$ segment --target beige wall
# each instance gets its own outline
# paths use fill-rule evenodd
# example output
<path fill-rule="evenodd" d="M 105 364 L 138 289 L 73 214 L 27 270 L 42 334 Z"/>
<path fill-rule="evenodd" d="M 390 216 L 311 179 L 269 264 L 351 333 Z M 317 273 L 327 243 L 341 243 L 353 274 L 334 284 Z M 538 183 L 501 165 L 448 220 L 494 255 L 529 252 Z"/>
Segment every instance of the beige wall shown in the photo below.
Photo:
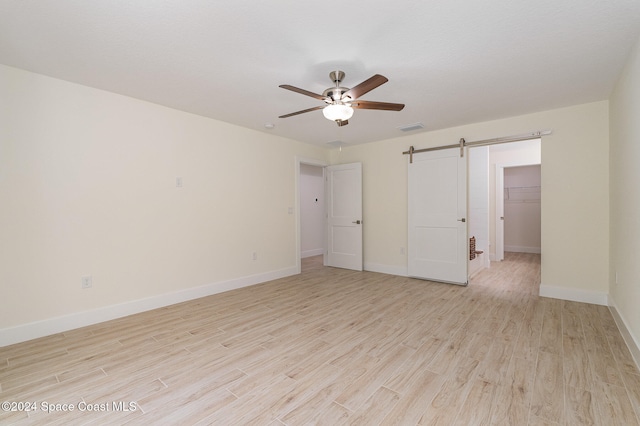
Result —
<path fill-rule="evenodd" d="M 612 303 L 633 335 L 636 345 L 640 347 L 640 166 L 640 39 L 634 49 L 619 79 L 610 99 L 610 162 L 611 178 L 610 182 L 611 246 L 610 251 L 611 261 L 610 278 Z M 615 278 L 617 272 L 617 285 Z"/>
<path fill-rule="evenodd" d="M 296 245 L 295 214 L 288 213 L 295 200 L 295 156 L 329 161 L 327 150 L 110 93 L 0 65 L 0 258 L 0 281 L 1 291 L 0 330 L 56 317 L 85 312 L 160 295 L 182 294 L 194 288 L 246 278 L 245 284 L 274 275 L 295 273 Z M 81 276 L 92 275 L 93 288 L 81 290 Z M 183 178 L 183 188 L 176 188 L 176 177 Z"/>
<path fill-rule="evenodd" d="M 196 295 L 190 290 L 204 288 L 204 293 L 214 289 L 211 285 L 235 280 L 247 284 L 273 275 L 295 273 L 296 245 L 295 215 L 287 212 L 295 203 L 295 156 L 339 163 L 363 162 L 364 252 L 366 269 L 406 274 L 407 217 L 407 157 L 400 154 L 412 144 L 417 148 L 454 143 L 462 136 L 470 141 L 553 128 L 553 133 L 542 141 L 542 215 L 543 287 L 566 289 L 582 294 L 607 294 L 609 275 L 609 154 L 608 101 L 600 102 L 414 135 L 331 151 L 258 132 L 117 95 L 0 65 L 0 284 L 3 294 L 0 315 L 0 329 L 48 323 L 50 319 L 89 312 L 165 295 Z M 93 288 L 83 291 L 79 284 L 83 275 L 93 276 Z M 176 188 L 175 177 L 183 178 L 183 188 Z M 252 261 L 252 252 L 258 252 L 258 260 Z"/>
<path fill-rule="evenodd" d="M 542 285 L 551 297 L 567 294 L 575 299 L 588 300 L 605 303 L 608 290 L 608 228 L 609 224 L 608 101 L 603 101 L 532 114 L 402 137 L 360 146 L 349 147 L 332 153 L 333 163 L 363 162 L 364 208 L 364 247 L 365 265 L 372 265 L 378 270 L 396 270 L 406 267 L 406 256 L 400 254 L 400 247 L 407 247 L 407 157 L 401 154 L 412 145 L 417 149 L 455 143 L 462 137 L 469 141 L 526 133 L 537 130 L 552 129 L 553 134 L 542 139 L 542 250 L 543 256 Z"/>

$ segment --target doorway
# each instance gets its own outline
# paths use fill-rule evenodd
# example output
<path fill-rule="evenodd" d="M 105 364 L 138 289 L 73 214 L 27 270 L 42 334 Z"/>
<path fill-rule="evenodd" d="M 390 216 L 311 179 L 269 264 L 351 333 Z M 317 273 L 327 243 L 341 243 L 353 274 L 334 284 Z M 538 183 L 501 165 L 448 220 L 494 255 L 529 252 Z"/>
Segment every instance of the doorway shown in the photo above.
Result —
<path fill-rule="evenodd" d="M 476 250 L 484 252 L 469 263 L 469 272 L 472 277 L 477 273 L 491 266 L 490 261 L 500 261 L 505 259 L 504 250 L 505 246 L 504 233 L 504 171 L 514 167 L 533 166 L 541 170 L 541 138 L 487 146 L 469 147 L 469 237 L 475 237 L 476 243 Z M 539 207 L 541 191 L 541 184 L 535 185 L 517 185 L 513 186 L 538 186 L 536 195 L 529 193 L 528 197 L 537 197 Z M 534 189 L 523 189 L 517 188 L 515 192 L 534 191 Z M 519 244 L 513 244 L 508 248 L 512 249 Z M 518 197 L 523 194 L 513 195 Z"/>
<path fill-rule="evenodd" d="M 491 217 L 494 219 L 490 221 L 491 228 L 491 250 L 490 257 L 492 261 L 504 261 L 505 243 L 505 186 L 504 181 L 505 169 L 529 166 L 537 166 L 541 172 L 541 139 L 529 140 L 490 147 L 490 173 L 490 180 L 494 181 L 490 186 L 491 192 L 490 197 Z M 542 188 L 541 182 L 537 189 L 536 197 L 541 198 Z M 521 192 L 532 190 L 519 188 L 515 190 Z M 522 197 L 521 194 L 514 197 Z M 530 193 L 529 197 L 535 195 Z M 538 206 L 541 199 L 538 199 Z"/>
<path fill-rule="evenodd" d="M 295 210 L 296 232 L 296 249 L 295 253 L 297 273 L 302 273 L 302 259 L 309 259 L 324 255 L 326 246 L 324 214 L 325 210 L 324 169 L 329 163 L 312 158 L 296 157 L 295 162 L 296 171 L 295 176 Z"/>
<path fill-rule="evenodd" d="M 323 167 L 306 164 L 300 164 L 299 206 L 300 212 L 300 255 L 301 259 L 316 256 L 320 256 L 325 253 L 324 234 L 324 219 L 325 205 L 324 182 L 324 171 Z"/>
<path fill-rule="evenodd" d="M 505 252 L 541 254 L 541 165 L 530 165 L 504 168 L 503 173 L 503 210 L 504 214 L 503 227 L 503 246 Z"/>
<path fill-rule="evenodd" d="M 353 163 L 330 166 L 321 161 L 296 157 L 295 192 L 296 248 L 296 265 L 297 273 L 302 272 L 302 259 L 323 255 L 323 265 L 363 271 L 362 213 L 362 163 Z M 294 213 L 294 209 L 290 207 L 290 214 Z"/>

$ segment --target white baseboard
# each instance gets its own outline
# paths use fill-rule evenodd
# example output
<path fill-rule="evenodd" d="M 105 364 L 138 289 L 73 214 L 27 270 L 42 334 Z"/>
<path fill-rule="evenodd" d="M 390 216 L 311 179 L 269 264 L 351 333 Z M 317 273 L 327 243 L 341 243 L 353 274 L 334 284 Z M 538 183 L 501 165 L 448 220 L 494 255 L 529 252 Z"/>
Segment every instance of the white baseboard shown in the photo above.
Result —
<path fill-rule="evenodd" d="M 624 340 L 628 347 L 637 367 L 640 369 L 640 344 L 636 338 L 631 332 L 626 322 L 623 318 L 618 311 L 614 298 L 610 298 L 610 304 L 609 309 L 619 329 Z"/>
<path fill-rule="evenodd" d="M 376 272 L 386 274 L 401 276 L 408 276 L 408 270 L 406 266 L 395 266 L 380 264 L 371 263 L 365 262 L 364 267 L 364 271 Z"/>
<path fill-rule="evenodd" d="M 104 307 L 89 311 L 85 311 L 25 324 L 8 328 L 0 329 L 0 347 L 22 342 L 118 318 L 187 301 L 223 292 L 257 284 L 297 274 L 297 268 L 291 267 L 284 269 L 210 284 L 123 303 Z"/>
<path fill-rule="evenodd" d="M 608 293 L 602 292 L 570 288 L 545 285 L 541 284 L 540 286 L 539 295 L 542 297 L 546 297 L 565 300 L 587 303 L 608 306 Z"/>
<path fill-rule="evenodd" d="M 541 254 L 541 248 L 539 247 L 516 246 L 512 245 L 505 245 L 504 247 L 504 251 L 507 252 L 529 253 Z"/>
<path fill-rule="evenodd" d="M 322 248 L 318 248 L 320 249 L 315 249 L 303 251 L 301 251 L 301 258 L 305 258 L 314 256 L 323 255 L 324 253 L 324 249 Z"/>

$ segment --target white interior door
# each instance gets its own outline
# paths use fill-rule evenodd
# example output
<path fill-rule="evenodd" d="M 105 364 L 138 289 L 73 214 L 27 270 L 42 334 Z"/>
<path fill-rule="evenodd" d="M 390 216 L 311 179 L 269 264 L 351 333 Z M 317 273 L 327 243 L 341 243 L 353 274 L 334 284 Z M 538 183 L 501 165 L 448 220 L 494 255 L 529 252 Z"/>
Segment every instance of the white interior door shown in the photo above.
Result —
<path fill-rule="evenodd" d="M 353 163 L 326 167 L 327 203 L 327 250 L 326 265 L 330 266 L 362 271 L 363 267 L 362 232 L 362 167 L 361 163 Z"/>
<path fill-rule="evenodd" d="M 413 154 L 413 163 L 409 163 L 408 190 L 408 275 L 412 277 L 465 285 L 468 283 L 468 263 L 467 204 L 466 157 L 460 157 L 460 148 L 449 149 Z"/>

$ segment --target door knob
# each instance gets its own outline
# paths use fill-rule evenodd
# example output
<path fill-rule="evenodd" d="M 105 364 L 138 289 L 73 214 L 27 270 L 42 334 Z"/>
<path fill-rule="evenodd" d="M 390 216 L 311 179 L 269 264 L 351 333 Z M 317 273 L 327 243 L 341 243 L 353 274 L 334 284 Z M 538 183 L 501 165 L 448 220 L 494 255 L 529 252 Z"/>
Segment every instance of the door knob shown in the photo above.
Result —
<path fill-rule="evenodd" d="M 463 219 L 458 219 L 458 221 L 465 222 L 466 222 L 466 218 L 461 218 Z"/>
<path fill-rule="evenodd" d="M 361 221 L 359 220 L 352 222 L 354 224 L 361 224 Z"/>

